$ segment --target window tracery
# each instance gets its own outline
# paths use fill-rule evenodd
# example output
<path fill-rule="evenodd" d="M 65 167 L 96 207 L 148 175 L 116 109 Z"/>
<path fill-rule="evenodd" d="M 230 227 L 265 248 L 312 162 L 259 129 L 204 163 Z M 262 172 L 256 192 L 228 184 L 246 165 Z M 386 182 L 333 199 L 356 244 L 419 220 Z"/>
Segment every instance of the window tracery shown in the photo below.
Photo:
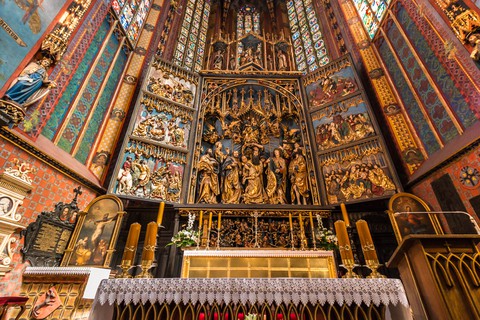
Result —
<path fill-rule="evenodd" d="M 326 65 L 330 61 L 320 27 L 312 1 L 313 0 L 291 0 L 287 2 L 287 10 L 293 45 L 295 49 L 295 59 L 298 71 L 312 72 L 320 66 Z"/>
<path fill-rule="evenodd" d="M 210 11 L 210 0 L 188 0 L 182 25 L 174 56 L 174 63 L 191 71 L 199 71 L 202 67 L 208 22 Z"/>
<path fill-rule="evenodd" d="M 141 30 L 145 21 L 152 2 L 151 0 L 112 0 L 112 6 L 113 10 L 118 17 L 120 24 L 122 28 L 125 32 L 130 42 L 135 43 L 138 39 Z"/>
<path fill-rule="evenodd" d="M 384 16 L 391 1 L 392 0 L 375 0 L 371 1 L 365 0 L 353 0 L 355 6 L 362 22 L 370 38 L 374 37 L 379 27 L 380 23 Z"/>

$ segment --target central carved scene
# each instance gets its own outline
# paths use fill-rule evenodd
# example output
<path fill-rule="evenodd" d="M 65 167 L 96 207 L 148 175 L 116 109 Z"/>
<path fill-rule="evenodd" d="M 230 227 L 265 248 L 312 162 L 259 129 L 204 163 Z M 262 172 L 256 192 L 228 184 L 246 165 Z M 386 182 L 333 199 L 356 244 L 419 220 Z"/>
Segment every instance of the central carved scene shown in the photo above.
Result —
<path fill-rule="evenodd" d="M 312 204 L 312 188 L 310 182 L 310 174 L 314 174 L 311 158 L 298 83 L 297 79 L 281 79 L 261 80 L 244 78 L 240 80 L 216 78 L 204 78 L 199 124 L 197 128 L 197 140 L 191 187 L 190 201 L 194 203 L 221 204 L 298 204 L 303 205 Z"/>

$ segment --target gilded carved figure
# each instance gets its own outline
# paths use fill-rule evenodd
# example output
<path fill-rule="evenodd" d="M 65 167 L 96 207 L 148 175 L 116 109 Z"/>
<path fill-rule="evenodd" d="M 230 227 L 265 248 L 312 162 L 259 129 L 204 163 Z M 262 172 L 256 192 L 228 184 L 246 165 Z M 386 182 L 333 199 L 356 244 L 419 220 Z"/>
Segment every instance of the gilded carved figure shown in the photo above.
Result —
<path fill-rule="evenodd" d="M 217 203 L 217 197 L 220 193 L 220 188 L 218 178 L 219 168 L 219 164 L 215 158 L 212 149 L 208 149 L 206 153 L 201 157 L 197 165 L 198 171 L 201 177 L 200 180 L 198 200 L 196 201 L 199 203 Z"/>
<path fill-rule="evenodd" d="M 222 165 L 222 203 L 231 203 L 236 204 L 240 203 L 240 198 L 242 194 L 242 188 L 240 180 L 240 167 L 239 152 L 235 150 L 232 155 L 227 155 Z"/>
<path fill-rule="evenodd" d="M 206 100 L 203 106 L 204 116 L 200 147 L 210 151 L 203 155 L 198 155 L 198 161 L 195 165 L 197 174 L 196 187 L 189 198 L 198 203 L 275 204 L 306 204 L 312 201 L 307 163 L 301 143 L 303 137 L 299 113 L 292 97 L 285 95 L 279 91 L 283 83 L 279 81 L 279 87 L 273 88 L 257 85 L 242 85 L 223 90 L 216 82 L 205 84 L 205 91 L 220 90 Z M 284 89 L 291 93 L 292 85 L 286 82 Z M 246 56 L 250 53 L 246 48 Z"/>
<path fill-rule="evenodd" d="M 302 204 L 306 205 L 309 195 L 308 174 L 307 169 L 306 162 L 305 158 L 300 150 L 293 153 L 293 158 L 289 165 L 289 171 L 290 179 L 292 184 L 291 193 L 292 203 Z"/>
<path fill-rule="evenodd" d="M 286 161 L 281 155 L 280 149 L 276 148 L 274 151 L 274 156 L 267 160 L 268 167 L 267 172 L 267 186 L 266 191 L 269 198 L 269 203 L 274 204 L 286 204 L 286 190 L 287 168 Z"/>
<path fill-rule="evenodd" d="M 268 200 L 264 187 L 263 176 L 263 164 L 260 158 L 260 151 L 258 147 L 254 147 L 253 153 L 250 158 L 245 162 L 243 169 L 243 181 L 242 181 L 245 185 L 245 191 L 243 195 L 243 202 L 247 204 L 257 203 L 255 204 L 264 203 Z"/>

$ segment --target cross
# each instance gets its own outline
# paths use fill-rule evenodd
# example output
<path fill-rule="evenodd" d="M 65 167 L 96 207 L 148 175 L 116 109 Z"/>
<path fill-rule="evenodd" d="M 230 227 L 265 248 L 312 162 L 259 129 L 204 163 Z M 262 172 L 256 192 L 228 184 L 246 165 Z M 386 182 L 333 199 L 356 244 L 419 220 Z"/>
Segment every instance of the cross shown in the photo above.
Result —
<path fill-rule="evenodd" d="M 79 186 L 72 191 L 75 193 L 75 198 L 74 196 L 73 202 L 76 202 L 77 200 L 78 195 L 81 195 L 82 194 L 81 187 L 82 186 Z"/>

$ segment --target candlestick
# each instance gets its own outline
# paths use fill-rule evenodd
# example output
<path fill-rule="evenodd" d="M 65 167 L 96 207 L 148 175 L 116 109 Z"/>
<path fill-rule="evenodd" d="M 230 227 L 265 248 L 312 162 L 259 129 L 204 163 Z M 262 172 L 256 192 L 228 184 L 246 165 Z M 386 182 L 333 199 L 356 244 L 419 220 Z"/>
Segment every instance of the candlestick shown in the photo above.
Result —
<path fill-rule="evenodd" d="M 366 260 L 367 267 L 372 271 L 367 277 L 368 278 L 386 278 L 386 276 L 378 272 L 377 269 L 381 266 L 378 261 L 379 260 Z"/>
<path fill-rule="evenodd" d="M 316 250 L 317 250 L 316 243 L 315 233 L 314 228 L 315 230 L 314 224 L 313 215 L 311 211 L 310 210 L 309 214 L 311 229 L 312 237 L 313 249 Z"/>
<path fill-rule="evenodd" d="M 116 278 L 132 278 L 132 275 L 129 274 L 129 271 L 132 267 L 131 263 L 133 262 L 130 260 L 122 260 L 120 267 L 122 270 L 122 272 L 116 275 Z"/>
<path fill-rule="evenodd" d="M 350 226 L 350 223 L 348 213 L 346 209 L 346 207 L 344 203 L 341 203 L 340 206 L 342 214 L 342 217 L 345 222 L 346 226 Z"/>
<path fill-rule="evenodd" d="M 165 202 L 160 202 L 160 204 L 157 217 L 157 224 L 158 226 L 162 225 L 163 216 L 164 212 Z"/>
<path fill-rule="evenodd" d="M 210 230 L 212 225 L 212 212 L 210 212 L 209 215 L 209 219 L 208 230 Z"/>
<path fill-rule="evenodd" d="M 356 224 L 357 230 L 360 240 L 365 260 L 373 260 L 378 261 L 378 258 L 376 252 L 370 232 L 367 222 L 364 220 L 358 220 Z"/>
<path fill-rule="evenodd" d="M 301 250 L 305 250 L 306 246 L 307 246 L 306 241 L 304 226 L 303 222 L 303 218 L 301 214 L 299 214 L 299 220 L 301 244 Z"/>
<path fill-rule="evenodd" d="M 158 224 L 155 222 L 150 222 L 147 226 L 146 234 L 142 254 L 142 261 L 147 260 L 153 261 L 155 249 L 157 232 L 158 230 Z"/>
<path fill-rule="evenodd" d="M 341 220 L 337 220 L 334 224 L 340 252 L 343 263 L 345 264 L 345 261 L 354 261 L 354 258 L 349 239 L 345 222 Z"/>
<path fill-rule="evenodd" d="M 135 257 L 135 253 L 137 248 L 139 237 L 141 229 L 141 225 L 138 223 L 133 223 L 130 227 L 123 255 L 122 261 L 129 261 L 130 266 L 132 264 Z"/>
<path fill-rule="evenodd" d="M 153 278 L 153 276 L 149 271 L 153 266 L 153 260 L 142 260 L 140 267 L 141 268 L 141 272 L 134 278 Z"/>
<path fill-rule="evenodd" d="M 203 220 L 203 211 L 201 210 L 199 214 L 199 218 L 198 227 L 199 231 L 202 232 Z"/>
<path fill-rule="evenodd" d="M 220 232 L 221 226 L 221 215 L 223 214 L 219 213 L 218 216 L 218 223 L 217 228 L 218 232 Z"/>
<path fill-rule="evenodd" d="M 289 220 L 290 230 L 291 240 L 292 250 L 294 250 L 295 249 L 294 244 L 294 239 L 293 226 L 292 215 L 293 214 L 289 213 Z"/>
<path fill-rule="evenodd" d="M 209 216 L 208 226 L 207 230 L 206 245 L 206 249 L 208 250 L 210 246 L 210 238 L 212 223 L 212 218 L 213 214 L 212 211 L 210 211 Z"/>

